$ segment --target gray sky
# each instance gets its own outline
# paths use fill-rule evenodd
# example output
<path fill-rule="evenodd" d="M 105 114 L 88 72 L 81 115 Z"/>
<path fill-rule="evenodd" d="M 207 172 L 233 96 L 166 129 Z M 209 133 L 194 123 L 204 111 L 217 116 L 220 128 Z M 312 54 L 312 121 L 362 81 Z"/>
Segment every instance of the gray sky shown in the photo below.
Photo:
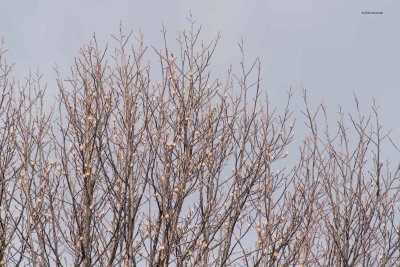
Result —
<path fill-rule="evenodd" d="M 285 93 L 291 85 L 295 92 L 296 103 L 300 103 L 300 89 L 302 84 L 308 90 L 310 98 L 315 105 L 323 98 L 328 105 L 331 112 L 336 112 L 338 102 L 347 110 L 354 110 L 353 91 L 359 96 L 364 107 L 371 105 L 373 96 L 381 106 L 382 122 L 386 128 L 393 128 L 395 140 L 400 144 L 399 109 L 400 90 L 398 80 L 400 68 L 400 0 L 357 0 L 353 1 L 281 0 L 277 1 L 235 0 L 204 0 L 200 1 L 182 0 L 157 1 L 97 0 L 72 0 L 66 1 L 44 0 L 0 0 L 0 34 L 6 38 L 6 47 L 9 48 L 8 59 L 16 63 L 15 75 L 19 77 L 27 73 L 30 67 L 34 68 L 39 67 L 48 82 L 48 92 L 56 93 L 53 68 L 56 62 L 64 69 L 70 64 L 82 45 L 90 39 L 91 34 L 95 31 L 101 43 L 112 41 L 110 35 L 117 32 L 121 21 L 127 30 L 132 29 L 137 33 L 139 29 L 143 30 L 147 44 L 160 44 L 160 24 L 164 23 L 170 36 L 174 37 L 177 31 L 187 26 L 186 18 L 191 10 L 196 21 L 203 26 L 203 36 L 205 40 L 212 38 L 220 30 L 222 37 L 214 59 L 215 64 L 223 74 L 230 63 L 238 63 L 239 54 L 236 42 L 243 36 L 249 58 L 260 56 L 263 67 L 263 87 L 278 102 L 285 97 Z M 362 15 L 361 11 L 382 11 L 383 15 Z"/>

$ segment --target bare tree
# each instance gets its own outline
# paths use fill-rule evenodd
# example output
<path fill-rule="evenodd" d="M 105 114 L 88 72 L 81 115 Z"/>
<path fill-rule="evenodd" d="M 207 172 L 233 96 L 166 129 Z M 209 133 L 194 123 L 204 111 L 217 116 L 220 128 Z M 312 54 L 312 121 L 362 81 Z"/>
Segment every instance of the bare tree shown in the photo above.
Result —
<path fill-rule="evenodd" d="M 164 43 L 162 48 L 146 47 L 142 33 L 135 37 L 120 30 L 118 35 L 113 37 L 115 45 L 99 46 L 95 34 L 91 42 L 83 47 L 66 77 L 56 68 L 58 92 L 55 109 L 45 110 L 45 91 L 40 73 L 28 75 L 25 81 L 17 84 L 10 78 L 12 68 L 6 64 L 1 49 L 0 154 L 1 187 L 0 192 L 0 266 L 236 266 L 392 266 L 399 263 L 399 168 L 391 169 L 391 162 L 384 162 L 383 149 L 388 145 L 395 147 L 389 135 L 382 132 L 376 103 L 372 107 L 372 115 L 363 114 L 356 99 L 357 114 L 344 115 L 341 109 L 336 125 L 331 125 L 326 106 L 321 104 L 313 113 L 304 90 L 305 109 L 303 113 L 309 134 L 305 136 L 297 154 L 288 151 L 293 148 L 295 120 L 291 107 L 293 93 L 289 90 L 286 105 L 277 110 L 261 86 L 261 61 L 246 59 L 243 40 L 239 42 L 240 68 L 230 67 L 224 80 L 215 76 L 212 61 L 220 36 L 208 42 L 200 41 L 201 29 L 191 19 L 189 28 L 179 33 L 175 52 L 170 46 L 165 28 L 161 30 Z M 154 55 L 159 62 L 158 69 L 148 60 Z"/>
<path fill-rule="evenodd" d="M 316 202 L 319 222 L 318 237 L 314 244 L 313 257 L 321 266 L 393 266 L 399 264 L 399 226 L 398 222 L 399 214 L 399 168 L 392 170 L 388 161 L 384 162 L 382 156 L 383 147 L 388 144 L 393 145 L 388 132 L 382 135 L 382 127 L 379 121 L 378 108 L 374 102 L 372 109 L 372 115 L 363 115 L 360 110 L 358 99 L 354 98 L 358 113 L 354 116 L 349 113 L 348 120 L 350 127 L 346 126 L 345 115 L 340 107 L 339 112 L 339 118 L 333 132 L 329 129 L 326 107 L 322 104 L 314 115 L 307 107 L 306 116 L 312 133 L 305 141 L 303 156 L 311 160 L 314 164 L 309 167 L 309 171 L 318 178 L 320 185 L 318 190 L 320 196 Z M 317 125 L 319 112 L 324 116 L 325 125 L 321 130 Z"/>
<path fill-rule="evenodd" d="M 1 180 L 0 195 L 0 265 L 4 265 L 13 262 L 18 256 L 12 244 L 18 230 L 22 216 L 20 211 L 13 208 L 15 204 L 14 197 L 17 193 L 17 189 L 15 180 L 18 178 L 19 166 L 17 166 L 17 154 L 16 141 L 17 137 L 16 130 L 16 124 L 14 120 L 18 113 L 13 102 L 15 99 L 13 91 L 15 84 L 11 76 L 13 66 L 8 64 L 4 57 L 5 52 L 3 39 L 1 39 L 0 46 L 0 89 L 1 93 L 0 100 L 0 116 L 1 120 L 0 131 L 0 176 Z"/>

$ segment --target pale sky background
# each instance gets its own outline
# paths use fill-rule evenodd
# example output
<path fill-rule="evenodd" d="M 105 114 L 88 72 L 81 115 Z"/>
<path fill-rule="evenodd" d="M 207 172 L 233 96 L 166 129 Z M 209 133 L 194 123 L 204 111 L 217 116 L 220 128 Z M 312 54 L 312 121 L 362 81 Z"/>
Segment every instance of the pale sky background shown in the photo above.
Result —
<path fill-rule="evenodd" d="M 229 64 L 237 65 L 239 57 L 237 42 L 243 35 L 248 58 L 260 56 L 262 63 L 263 90 L 267 90 L 272 98 L 280 104 L 290 86 L 295 90 L 294 108 L 299 110 L 303 107 L 301 99 L 301 86 L 306 87 L 312 104 L 317 105 L 323 98 L 333 116 L 339 103 L 348 111 L 354 111 L 353 92 L 358 95 L 364 108 L 370 106 L 373 96 L 381 106 L 381 119 L 386 129 L 393 128 L 393 139 L 400 144 L 399 110 L 400 88 L 399 82 L 400 72 L 400 0 L 359 0 L 353 1 L 281 0 L 277 1 L 237 0 L 204 0 L 200 1 L 182 0 L 155 1 L 101 0 L 71 0 L 67 1 L 47 0 L 0 0 L 0 36 L 5 36 L 8 60 L 16 63 L 14 76 L 21 77 L 31 68 L 39 67 L 48 84 L 48 92 L 56 95 L 54 67 L 56 62 L 64 71 L 78 53 L 80 47 L 89 40 L 94 30 L 101 44 L 112 41 L 111 34 L 117 33 L 121 21 L 126 30 L 133 29 L 136 34 L 140 28 L 144 33 L 147 44 L 161 45 L 160 24 L 164 23 L 170 37 L 175 37 L 177 32 L 187 26 L 186 18 L 191 10 L 195 20 L 203 26 L 203 40 L 209 40 L 220 30 L 222 37 L 214 58 L 214 67 L 224 75 Z M 383 11 L 382 15 L 362 15 L 361 11 Z M 389 152 L 388 156 L 398 157 L 398 153 Z M 298 118 L 297 125 L 302 125 L 303 118 Z"/>

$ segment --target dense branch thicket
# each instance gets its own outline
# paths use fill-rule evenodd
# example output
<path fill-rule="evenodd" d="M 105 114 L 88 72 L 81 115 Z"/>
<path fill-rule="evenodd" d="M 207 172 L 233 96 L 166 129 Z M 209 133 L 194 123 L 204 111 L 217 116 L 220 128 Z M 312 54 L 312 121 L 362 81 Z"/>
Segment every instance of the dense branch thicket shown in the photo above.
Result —
<path fill-rule="evenodd" d="M 22 82 L 16 83 L 12 78 L 12 66 L 4 59 L 4 50 L 0 53 L 0 266 L 393 266 L 399 264 L 399 168 L 392 168 L 382 154 L 384 145 L 394 146 L 388 134 L 382 132 L 378 116 L 378 107 L 374 104 L 369 115 L 362 113 L 356 98 L 356 113 L 347 115 L 340 111 L 337 123 L 329 126 L 326 106 L 320 105 L 313 111 L 309 104 L 304 90 L 304 119 L 308 132 L 299 146 L 299 153 L 288 154 L 288 148 L 294 139 L 294 118 L 290 107 L 291 91 L 286 105 L 280 113 L 272 106 L 260 83 L 260 60 L 249 63 L 244 56 L 243 42 L 238 43 L 242 58 L 237 72 L 230 68 L 225 79 L 216 79 L 210 65 L 219 37 L 206 44 L 199 41 L 200 29 L 193 24 L 177 36 L 178 50 L 174 54 L 167 45 L 166 30 L 162 30 L 165 46 L 161 49 L 145 46 L 142 34 L 136 38 L 120 33 L 111 52 L 99 47 L 95 37 L 82 50 L 65 78 L 57 69 L 58 98 L 51 112 L 45 111 L 45 96 L 40 74 L 31 74 Z M 158 57 L 159 65 L 146 63 L 149 52 Z"/>

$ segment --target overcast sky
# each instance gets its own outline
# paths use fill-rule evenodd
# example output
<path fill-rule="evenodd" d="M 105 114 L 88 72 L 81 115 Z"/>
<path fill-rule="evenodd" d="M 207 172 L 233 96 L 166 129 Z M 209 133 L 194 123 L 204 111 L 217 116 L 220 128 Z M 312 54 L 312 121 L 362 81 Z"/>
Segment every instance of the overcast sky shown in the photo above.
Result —
<path fill-rule="evenodd" d="M 294 96 L 299 99 L 301 86 L 307 88 L 310 97 L 315 105 L 323 98 L 333 113 L 337 110 L 337 104 L 341 103 L 346 110 L 354 110 L 353 91 L 359 96 L 364 106 L 370 106 L 373 96 L 381 106 L 382 121 L 386 128 L 394 128 L 395 140 L 400 143 L 399 110 L 400 89 L 399 85 L 400 69 L 400 1 L 396 0 L 319 1 L 315 0 L 274 1 L 234 0 L 203 0 L 199 1 L 181 0 L 156 1 L 88 0 L 71 0 L 67 1 L 45 0 L 0 0 L 0 35 L 5 37 L 9 60 L 16 63 L 15 75 L 19 77 L 27 73 L 30 67 L 34 68 L 39 67 L 48 82 L 48 91 L 56 93 L 53 69 L 56 63 L 64 69 L 70 64 L 82 45 L 89 40 L 94 30 L 102 44 L 112 40 L 110 35 L 117 32 L 121 21 L 126 30 L 132 29 L 137 33 L 139 29 L 143 30 L 147 44 L 160 44 L 160 24 L 164 23 L 170 36 L 174 37 L 177 31 L 187 26 L 186 18 L 191 10 L 195 20 L 203 26 L 203 38 L 207 40 L 215 36 L 219 30 L 222 36 L 214 61 L 221 73 L 225 73 L 230 61 L 234 64 L 238 62 L 238 54 L 237 41 L 243 36 L 249 58 L 260 56 L 263 67 L 262 76 L 264 90 L 268 91 L 272 98 L 283 99 L 290 86 L 298 93 Z M 363 15 L 361 11 L 376 11 L 384 13 L 377 15 Z"/>

